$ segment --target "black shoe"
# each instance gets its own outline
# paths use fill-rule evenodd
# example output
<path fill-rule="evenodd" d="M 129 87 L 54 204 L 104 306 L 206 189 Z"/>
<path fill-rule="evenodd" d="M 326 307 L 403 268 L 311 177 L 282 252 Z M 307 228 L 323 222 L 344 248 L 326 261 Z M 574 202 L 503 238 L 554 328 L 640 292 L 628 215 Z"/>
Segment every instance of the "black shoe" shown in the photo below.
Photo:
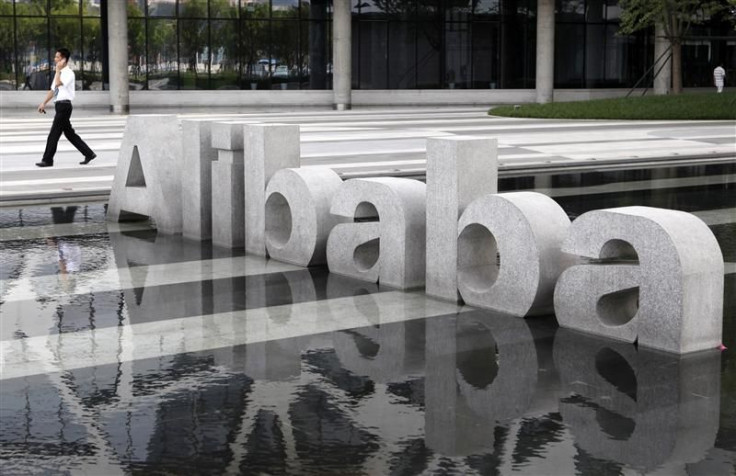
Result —
<path fill-rule="evenodd" d="M 96 154 L 93 154 L 92 156 L 86 157 L 84 161 L 80 162 L 80 165 L 86 165 L 88 164 L 97 157 Z"/>
<path fill-rule="evenodd" d="M 52 167 L 53 165 L 53 163 L 49 163 L 44 161 L 42 161 L 35 164 L 38 167 Z"/>

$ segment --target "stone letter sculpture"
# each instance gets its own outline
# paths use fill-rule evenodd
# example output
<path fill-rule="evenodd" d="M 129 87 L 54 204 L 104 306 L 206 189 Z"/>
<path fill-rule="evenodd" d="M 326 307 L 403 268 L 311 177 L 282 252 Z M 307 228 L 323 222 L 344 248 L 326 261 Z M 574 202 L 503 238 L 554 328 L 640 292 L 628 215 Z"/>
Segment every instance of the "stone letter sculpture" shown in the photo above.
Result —
<path fill-rule="evenodd" d="M 470 202 L 486 194 L 497 193 L 497 139 L 478 137 L 453 136 L 427 139 L 427 234 L 426 267 L 426 294 L 454 301 L 458 301 L 457 282 L 457 238 L 456 227 L 459 217 Z"/>
<path fill-rule="evenodd" d="M 160 232 L 168 234 L 182 233 L 181 175 L 182 171 L 182 131 L 176 115 L 143 115 L 129 117 L 127 122 L 111 192 L 106 220 L 115 222 L 139 219 L 143 216 L 152 218 Z"/>
<path fill-rule="evenodd" d="M 571 223 L 562 208 L 546 195 L 530 192 L 517 192 L 495 195 L 487 195 L 475 200 L 467 207 L 458 224 L 458 288 L 463 299 L 467 304 L 521 316 L 552 312 L 552 303 L 554 284 L 561 271 L 571 264 L 571 260 L 560 252 L 560 246 Z M 500 264 L 497 263 L 497 253 L 500 257 Z"/>
<path fill-rule="evenodd" d="M 217 150 L 211 145 L 211 121 L 203 120 L 182 120 L 183 144 L 182 203 L 183 235 L 188 238 L 196 240 L 209 240 L 212 236 L 212 162 L 217 160 Z"/>
<path fill-rule="evenodd" d="M 376 210 L 379 222 L 357 223 L 346 223 L 336 226 L 330 235 L 328 242 L 327 260 L 331 272 L 347 275 L 360 279 L 368 279 L 374 282 L 376 275 L 381 284 L 403 289 L 424 285 L 425 274 L 425 256 L 426 224 L 425 217 L 426 185 L 413 179 L 389 178 L 354 179 L 344 182 L 333 200 L 331 213 L 350 219 L 367 209 Z M 367 244 L 367 248 L 360 250 L 361 244 Z"/>
<path fill-rule="evenodd" d="M 340 221 L 329 213 L 332 198 L 343 182 L 334 170 L 327 168 L 281 169 L 274 174 L 266 189 L 265 216 L 265 238 L 267 251 L 274 259 L 302 266 L 325 264 L 325 250 L 328 235 L 332 227 Z"/>
<path fill-rule="evenodd" d="M 555 306 L 560 326 L 631 342 L 637 341 L 642 345 L 680 354 L 714 348 L 721 343 L 723 303 L 724 267 L 721 251 L 713 234 L 699 218 L 684 212 L 643 207 L 625 207 L 585 213 L 574 222 L 561 250 L 601 262 L 573 266 L 560 276 L 555 292 Z"/>
<path fill-rule="evenodd" d="M 245 248 L 248 253 L 266 257 L 265 232 L 265 191 L 267 183 L 277 171 L 286 168 L 300 168 L 300 133 L 298 125 L 276 124 L 255 124 L 246 126 L 244 131 L 245 191 Z"/>

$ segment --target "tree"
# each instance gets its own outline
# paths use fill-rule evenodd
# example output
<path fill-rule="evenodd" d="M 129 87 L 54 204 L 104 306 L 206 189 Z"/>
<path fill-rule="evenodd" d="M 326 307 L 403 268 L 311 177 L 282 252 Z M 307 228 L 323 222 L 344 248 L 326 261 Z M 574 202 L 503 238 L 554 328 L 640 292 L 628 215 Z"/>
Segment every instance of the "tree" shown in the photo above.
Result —
<path fill-rule="evenodd" d="M 729 4 L 735 0 L 621 0 L 620 4 L 622 11 L 619 31 L 624 34 L 628 34 L 652 27 L 656 24 L 662 24 L 665 37 L 670 44 L 672 57 L 672 93 L 677 94 L 682 93 L 682 44 L 693 24 L 699 24 L 709 20 L 716 15 L 729 9 Z"/>

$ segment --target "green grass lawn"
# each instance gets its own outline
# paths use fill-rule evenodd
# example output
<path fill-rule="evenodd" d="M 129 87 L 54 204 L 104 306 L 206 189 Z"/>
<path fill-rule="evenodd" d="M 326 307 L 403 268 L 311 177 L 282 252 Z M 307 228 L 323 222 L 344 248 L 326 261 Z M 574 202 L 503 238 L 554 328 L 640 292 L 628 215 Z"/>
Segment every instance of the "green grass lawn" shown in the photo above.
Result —
<path fill-rule="evenodd" d="M 516 106 L 500 106 L 491 108 L 489 115 L 511 117 L 571 119 L 615 119 L 648 120 L 713 120 L 736 119 L 736 91 L 720 93 L 693 93 L 677 95 L 636 97 L 542 104 L 527 104 Z"/>

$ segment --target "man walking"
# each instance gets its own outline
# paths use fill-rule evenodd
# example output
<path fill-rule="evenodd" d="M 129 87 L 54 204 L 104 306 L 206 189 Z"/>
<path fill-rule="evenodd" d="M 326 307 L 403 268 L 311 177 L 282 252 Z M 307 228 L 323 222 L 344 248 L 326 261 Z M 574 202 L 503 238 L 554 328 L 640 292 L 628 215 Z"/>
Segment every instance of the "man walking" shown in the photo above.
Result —
<path fill-rule="evenodd" d="M 62 133 L 83 155 L 85 159 L 79 164 L 86 165 L 97 156 L 89 147 L 75 132 L 71 125 L 70 118 L 73 110 L 72 105 L 75 95 L 75 74 L 68 66 L 70 51 L 64 48 L 60 48 L 56 52 L 54 59 L 55 63 L 55 74 L 51 87 L 44 100 L 38 107 L 39 113 L 45 113 L 45 105 L 53 98 L 55 105 L 55 114 L 52 126 L 48 136 L 45 150 L 41 162 L 35 163 L 39 167 L 52 167 L 58 141 Z"/>
<path fill-rule="evenodd" d="M 725 70 L 722 64 L 719 64 L 713 71 L 714 84 L 717 89 L 717 93 L 722 93 L 724 85 L 724 82 L 726 74 Z"/>

